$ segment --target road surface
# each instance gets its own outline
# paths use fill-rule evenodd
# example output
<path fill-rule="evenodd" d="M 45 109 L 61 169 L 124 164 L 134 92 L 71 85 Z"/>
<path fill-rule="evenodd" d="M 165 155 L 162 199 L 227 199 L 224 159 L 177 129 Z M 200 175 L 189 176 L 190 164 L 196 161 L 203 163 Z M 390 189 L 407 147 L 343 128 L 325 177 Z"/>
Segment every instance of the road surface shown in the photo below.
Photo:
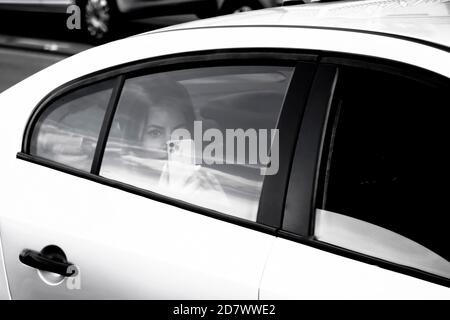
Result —
<path fill-rule="evenodd" d="M 0 47 L 0 92 L 1 92 L 40 70 L 65 58 L 65 56 L 59 54 L 45 53 L 12 48 L 4 48 Z"/>
<path fill-rule="evenodd" d="M 90 48 L 92 44 L 87 43 L 85 38 L 81 37 L 79 33 L 68 30 L 65 25 L 65 16 L 41 15 L 33 15 L 18 13 L 8 13 L 0 12 L 0 92 L 40 70 L 68 56 Z M 148 31 L 167 26 L 197 19 L 194 15 L 182 15 L 176 16 L 158 17 L 132 21 L 122 24 L 121 32 L 115 35 L 116 39 Z"/>

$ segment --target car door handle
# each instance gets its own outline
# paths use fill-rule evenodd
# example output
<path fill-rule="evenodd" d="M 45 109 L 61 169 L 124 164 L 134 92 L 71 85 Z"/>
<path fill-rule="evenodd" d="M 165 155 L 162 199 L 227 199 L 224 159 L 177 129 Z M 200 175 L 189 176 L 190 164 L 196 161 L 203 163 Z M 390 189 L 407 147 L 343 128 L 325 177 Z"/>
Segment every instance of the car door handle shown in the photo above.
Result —
<path fill-rule="evenodd" d="M 39 270 L 51 272 L 67 277 L 74 276 L 76 272 L 75 266 L 71 263 L 67 261 L 65 255 L 59 247 L 55 246 L 47 246 L 40 252 L 28 249 L 24 249 L 19 256 L 19 260 L 24 264 Z M 60 250 L 60 253 L 57 249 L 55 254 L 55 247 Z"/>

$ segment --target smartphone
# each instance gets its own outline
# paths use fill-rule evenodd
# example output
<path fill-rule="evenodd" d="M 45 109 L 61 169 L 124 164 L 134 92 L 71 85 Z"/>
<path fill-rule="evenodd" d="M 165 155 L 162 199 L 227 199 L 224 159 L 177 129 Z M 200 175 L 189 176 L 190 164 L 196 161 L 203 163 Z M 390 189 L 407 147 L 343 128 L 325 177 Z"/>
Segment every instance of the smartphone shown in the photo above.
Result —
<path fill-rule="evenodd" d="M 185 186 L 200 167 L 200 166 L 195 164 L 195 145 L 193 139 L 185 139 L 181 140 L 171 140 L 167 142 L 168 161 L 167 164 L 167 181 L 171 187 L 181 187 Z"/>
<path fill-rule="evenodd" d="M 195 145 L 193 139 L 185 139 L 181 140 L 169 140 L 167 143 L 168 159 L 169 163 L 174 163 L 172 162 L 180 163 L 188 165 L 195 165 Z"/>

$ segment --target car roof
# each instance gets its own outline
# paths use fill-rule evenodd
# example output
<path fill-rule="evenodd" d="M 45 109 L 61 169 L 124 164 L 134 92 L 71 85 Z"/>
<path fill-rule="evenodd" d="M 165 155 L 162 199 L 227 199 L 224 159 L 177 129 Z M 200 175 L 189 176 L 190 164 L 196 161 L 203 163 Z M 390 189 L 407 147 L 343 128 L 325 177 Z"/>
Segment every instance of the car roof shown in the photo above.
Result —
<path fill-rule="evenodd" d="M 250 26 L 295 27 L 302 28 L 321 28 L 365 32 L 374 32 L 394 36 L 398 36 L 436 44 L 448 48 L 450 47 L 450 0 L 364 0 L 360 1 L 340 1 L 324 3 L 312 3 L 308 4 L 278 7 L 195 21 L 161 29 L 146 34 L 187 29 Z"/>

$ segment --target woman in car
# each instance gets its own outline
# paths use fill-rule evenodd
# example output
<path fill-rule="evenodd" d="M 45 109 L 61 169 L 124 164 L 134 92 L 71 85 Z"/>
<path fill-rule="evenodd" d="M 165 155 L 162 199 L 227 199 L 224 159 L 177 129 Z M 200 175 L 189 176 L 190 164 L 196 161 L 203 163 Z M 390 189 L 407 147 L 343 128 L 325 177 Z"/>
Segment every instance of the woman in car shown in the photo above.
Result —
<path fill-rule="evenodd" d="M 219 209 L 223 212 L 230 212 L 229 202 L 215 174 L 209 169 L 195 163 L 195 144 L 193 140 L 193 128 L 196 117 L 189 94 L 184 87 L 175 81 L 161 77 L 149 83 L 139 80 L 127 83 L 123 90 L 116 116 L 111 129 L 110 137 L 106 152 L 118 152 L 119 157 L 112 164 L 110 156 L 105 156 L 107 163 L 102 164 L 108 177 L 115 174 L 127 175 L 127 181 L 133 181 L 136 186 L 204 207 Z M 185 133 L 180 137 L 177 133 Z"/>

